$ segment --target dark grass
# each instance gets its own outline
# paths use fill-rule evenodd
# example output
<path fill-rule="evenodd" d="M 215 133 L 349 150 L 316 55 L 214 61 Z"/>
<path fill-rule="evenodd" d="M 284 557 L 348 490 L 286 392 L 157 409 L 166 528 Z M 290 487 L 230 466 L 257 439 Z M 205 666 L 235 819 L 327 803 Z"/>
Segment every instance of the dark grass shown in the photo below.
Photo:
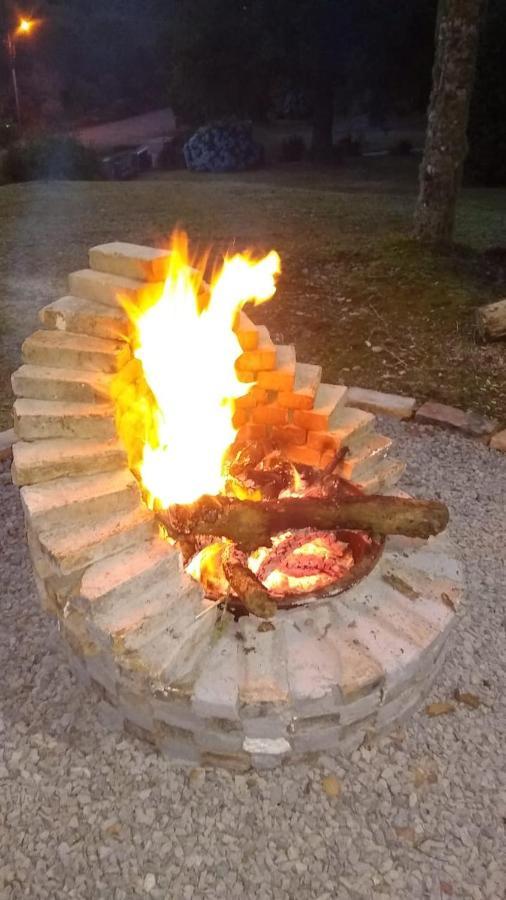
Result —
<path fill-rule="evenodd" d="M 254 318 L 267 324 L 278 341 L 295 342 L 300 360 L 323 364 L 325 379 L 404 393 L 480 410 L 506 421 L 505 344 L 483 345 L 477 343 L 473 322 L 474 307 L 506 293 L 502 272 L 485 262 L 484 249 L 505 242 L 506 191 L 465 189 L 460 204 L 456 248 L 451 252 L 432 253 L 411 241 L 410 230 L 416 186 L 416 162 L 388 157 L 356 161 L 353 165 L 321 170 L 298 164 L 239 175 L 208 176 L 177 172 L 129 183 L 65 183 L 7 186 L 0 189 L 0 276 L 15 284 L 16 278 L 50 280 L 55 299 L 64 289 L 64 275 L 85 265 L 89 246 L 114 239 L 162 242 L 176 222 L 188 229 L 192 240 L 202 248 L 211 242 L 218 251 L 255 247 L 260 251 L 275 247 L 282 256 L 283 273 L 275 299 L 254 312 Z M 17 365 L 17 354 L 24 323 L 12 313 L 12 303 L 3 318 L 4 354 L 1 365 L 3 425 L 8 425 L 8 372 Z M 0 294 L 0 317 L 4 293 Z"/>

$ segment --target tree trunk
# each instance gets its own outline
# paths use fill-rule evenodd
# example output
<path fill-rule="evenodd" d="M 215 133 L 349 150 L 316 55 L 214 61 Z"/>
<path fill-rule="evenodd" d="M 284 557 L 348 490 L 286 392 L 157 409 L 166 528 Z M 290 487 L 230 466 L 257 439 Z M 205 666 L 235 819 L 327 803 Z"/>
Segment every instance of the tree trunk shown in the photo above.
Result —
<path fill-rule="evenodd" d="M 311 156 L 313 160 L 323 162 L 329 161 L 332 157 L 333 145 L 334 96 L 334 90 L 331 77 L 322 76 L 315 93 L 314 102 L 311 145 Z"/>
<path fill-rule="evenodd" d="M 447 243 L 451 241 L 454 229 L 456 204 L 461 182 L 463 164 L 467 151 L 466 131 L 475 70 L 480 18 L 484 0 L 439 0 L 435 57 L 424 154 L 420 170 L 420 188 L 414 219 L 415 235 L 419 240 L 430 243 Z"/>

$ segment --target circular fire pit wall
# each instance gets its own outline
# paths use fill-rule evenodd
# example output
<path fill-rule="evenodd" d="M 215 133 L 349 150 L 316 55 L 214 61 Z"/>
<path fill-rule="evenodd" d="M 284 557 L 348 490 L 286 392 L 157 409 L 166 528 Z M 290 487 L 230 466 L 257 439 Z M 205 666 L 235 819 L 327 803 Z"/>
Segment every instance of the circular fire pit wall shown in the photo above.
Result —
<path fill-rule="evenodd" d="M 426 541 L 390 537 L 371 572 L 339 595 L 319 597 L 309 605 L 279 611 L 272 622 L 220 613 L 183 569 L 180 551 L 159 537 L 153 515 L 145 506 L 115 428 L 114 374 L 121 371 L 124 386 L 135 376 L 128 337 L 129 324 L 117 296 L 136 300 L 147 284 L 161 280 L 166 252 L 117 242 L 90 250 L 90 267 L 69 276 L 69 294 L 40 310 L 42 329 L 24 341 L 22 366 L 13 375 L 15 426 L 20 441 L 14 446 L 13 477 L 21 489 L 29 545 L 42 605 L 56 617 L 76 677 L 95 688 L 100 718 L 113 727 L 121 727 L 149 741 L 174 760 L 195 765 L 221 765 L 237 770 L 269 767 L 319 751 L 349 752 L 364 740 L 392 726 L 419 704 L 438 671 L 461 596 L 460 568 L 446 534 Z M 320 367 L 296 363 L 294 347 L 274 346 L 265 327 L 257 327 L 242 312 L 237 334 L 247 361 L 268 398 L 245 411 L 242 435 L 251 438 L 273 431 L 293 462 L 322 468 L 342 444 L 350 448 L 339 472 L 368 493 L 391 492 L 404 467 L 387 456 L 391 441 L 374 432 L 374 416 L 346 405 L 347 387 L 322 384 Z"/>

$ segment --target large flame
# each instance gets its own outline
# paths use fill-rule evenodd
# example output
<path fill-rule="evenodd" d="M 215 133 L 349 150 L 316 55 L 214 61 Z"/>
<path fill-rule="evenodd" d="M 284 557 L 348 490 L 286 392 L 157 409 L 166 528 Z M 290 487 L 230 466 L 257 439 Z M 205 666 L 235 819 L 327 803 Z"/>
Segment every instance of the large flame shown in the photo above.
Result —
<path fill-rule="evenodd" d="M 119 430 L 129 449 L 138 445 L 141 433 L 140 460 L 136 460 L 148 501 L 166 507 L 174 503 L 191 503 L 204 494 L 217 494 L 225 487 L 224 455 L 237 434 L 232 422 L 235 399 L 243 395 L 251 386 L 240 382 L 236 373 L 236 361 L 242 351 L 234 329 L 238 313 L 247 301 L 262 302 L 272 297 L 275 291 L 275 277 L 280 271 L 279 255 L 273 250 L 260 261 L 254 261 L 246 254 L 238 254 L 225 259 L 208 292 L 203 290 L 202 269 L 191 268 L 188 256 L 186 235 L 177 232 L 172 238 L 167 277 L 161 295 L 155 298 L 148 292 L 145 301 L 136 306 L 128 302 L 123 303 L 134 325 L 133 345 L 135 358 L 143 365 L 140 377 L 145 389 L 139 389 L 139 379 L 125 391 L 127 400 L 119 398 Z"/>

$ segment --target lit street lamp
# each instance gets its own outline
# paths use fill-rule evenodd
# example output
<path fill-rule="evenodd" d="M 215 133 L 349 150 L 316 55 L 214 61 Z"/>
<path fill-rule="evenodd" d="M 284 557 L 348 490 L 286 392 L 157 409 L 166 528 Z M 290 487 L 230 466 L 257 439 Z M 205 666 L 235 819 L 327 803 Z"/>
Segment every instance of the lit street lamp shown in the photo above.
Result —
<path fill-rule="evenodd" d="M 28 36 L 36 25 L 36 21 L 21 16 L 18 22 L 17 26 L 13 29 L 7 32 L 6 42 L 13 89 L 18 126 L 21 122 L 21 113 L 19 92 L 18 88 L 15 64 L 16 60 L 16 43 L 19 38 Z"/>

